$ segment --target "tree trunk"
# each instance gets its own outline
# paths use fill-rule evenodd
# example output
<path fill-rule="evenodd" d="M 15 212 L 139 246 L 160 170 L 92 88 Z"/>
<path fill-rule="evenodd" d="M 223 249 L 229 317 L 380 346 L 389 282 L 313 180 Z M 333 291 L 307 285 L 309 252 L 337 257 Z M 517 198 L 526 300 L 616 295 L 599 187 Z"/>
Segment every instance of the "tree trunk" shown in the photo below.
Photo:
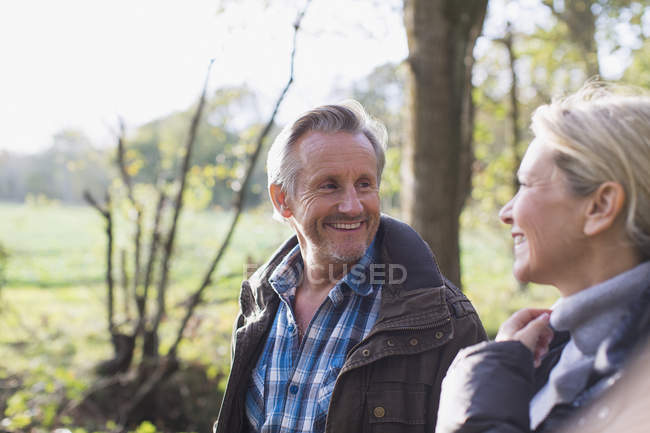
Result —
<path fill-rule="evenodd" d="M 592 77 L 600 75 L 597 48 L 597 43 L 595 38 L 596 30 L 596 16 L 592 10 L 593 5 L 597 3 L 593 0 L 568 0 L 564 1 L 560 9 L 556 8 L 554 0 L 544 0 L 544 4 L 549 7 L 555 16 L 566 24 L 571 42 L 575 44 L 581 54 L 585 67 L 585 71 L 588 77 Z"/>
<path fill-rule="evenodd" d="M 405 218 L 431 246 L 442 272 L 453 282 L 460 285 L 459 217 L 471 187 L 473 111 L 471 93 L 472 49 L 481 30 L 487 6 L 487 0 L 404 0 L 404 18 L 408 41 L 410 130 L 404 148 L 402 172 L 403 186 L 402 206 Z"/>

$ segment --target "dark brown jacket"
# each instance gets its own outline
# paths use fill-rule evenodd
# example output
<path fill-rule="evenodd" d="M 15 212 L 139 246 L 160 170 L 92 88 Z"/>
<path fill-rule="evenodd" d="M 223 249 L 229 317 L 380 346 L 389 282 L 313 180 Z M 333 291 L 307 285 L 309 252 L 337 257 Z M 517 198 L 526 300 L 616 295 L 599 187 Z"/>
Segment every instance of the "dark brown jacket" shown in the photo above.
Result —
<path fill-rule="evenodd" d="M 400 284 L 385 283 L 382 289 L 380 313 L 369 335 L 349 352 L 339 374 L 322 387 L 333 386 L 325 431 L 334 433 L 393 432 L 432 432 L 435 427 L 441 381 L 459 349 L 486 339 L 485 332 L 473 307 L 464 295 L 441 276 L 430 249 L 415 231 L 407 225 L 387 216 L 382 216 L 377 235 L 378 263 L 404 266 L 407 278 Z M 233 336 L 233 359 L 230 376 L 218 420 L 214 428 L 214 433 L 234 433 L 246 431 L 245 398 L 251 373 L 262 350 L 280 301 L 268 282 L 270 274 L 297 242 L 294 236 L 282 246 L 268 263 L 241 285 L 240 310 Z"/>

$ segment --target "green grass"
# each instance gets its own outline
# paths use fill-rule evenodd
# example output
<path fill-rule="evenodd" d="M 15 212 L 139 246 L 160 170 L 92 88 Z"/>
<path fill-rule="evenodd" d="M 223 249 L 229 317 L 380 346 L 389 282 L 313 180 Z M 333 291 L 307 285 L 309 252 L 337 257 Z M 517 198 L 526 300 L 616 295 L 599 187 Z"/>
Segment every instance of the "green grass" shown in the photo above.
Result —
<path fill-rule="evenodd" d="M 64 394 L 72 399 L 94 382 L 94 368 L 98 362 L 113 357 L 106 320 L 105 258 L 106 244 L 103 220 L 95 210 L 82 206 L 0 204 L 0 240 L 10 255 L 7 267 L 7 285 L 0 290 L 0 381 L 17 376 L 23 379 L 23 387 L 4 403 L 0 392 L 0 409 L 7 403 L 5 415 L 13 423 L 10 429 L 29 424 L 34 419 L 47 431 L 46 421 Z M 203 296 L 204 303 L 198 307 L 184 334 L 185 338 L 179 348 L 179 354 L 184 360 L 209 366 L 208 372 L 212 377 L 227 370 L 230 356 L 230 335 L 237 308 L 236 298 L 246 262 L 261 263 L 289 233 L 289 228 L 270 219 L 268 210 L 261 209 L 243 214 L 228 249 Z M 167 316 L 160 328 L 161 348 L 164 352 L 174 339 L 185 311 L 182 304 L 200 285 L 230 223 L 231 215 L 225 212 L 209 211 L 196 213 L 189 211 L 181 216 L 170 275 Z M 132 226 L 124 216 L 116 213 L 116 250 L 113 263 L 119 263 L 120 249 L 132 250 Z M 116 267 L 114 271 L 116 290 L 116 320 L 118 324 L 135 315 L 132 305 L 127 314 L 121 283 L 121 274 Z M 126 268 L 131 272 L 132 264 L 130 258 Z M 49 400 L 42 390 L 48 390 Z"/>
<path fill-rule="evenodd" d="M 105 258 L 106 242 L 103 219 L 91 208 L 80 206 L 30 206 L 0 203 L 0 243 L 4 244 L 10 255 L 7 270 L 7 285 L 1 291 L 5 310 L 0 318 L 0 343 L 18 350 L 10 350 L 16 355 L 0 358 L 0 365 L 21 365 L 20 358 L 30 353 L 26 341 L 40 340 L 55 341 L 59 338 L 77 347 L 83 347 L 83 351 L 68 347 L 68 352 L 80 353 L 57 357 L 63 365 L 87 366 L 110 356 L 105 316 Z M 232 322 L 236 312 L 236 297 L 246 261 L 261 263 L 289 233 L 289 228 L 269 219 L 264 209 L 247 213 L 241 219 L 228 249 L 213 277 L 213 283 L 204 293 L 205 304 L 197 310 L 189 332 L 190 337 L 181 349 L 188 353 L 198 352 L 191 347 L 193 339 L 210 335 L 210 341 L 200 349 L 202 353 L 228 353 L 220 346 L 227 344 Z M 169 306 L 181 303 L 198 288 L 220 244 L 231 219 L 230 213 L 205 211 L 199 213 L 185 212 L 181 218 L 170 276 Z M 161 330 L 164 337 L 173 338 L 184 309 L 176 308 L 171 311 Z M 115 269 L 117 321 L 126 317 L 119 271 Z M 132 247 L 130 234 L 118 234 L 116 238 L 116 250 Z M 130 227 L 126 220 L 117 218 L 117 233 Z M 202 355 L 205 361 L 216 361 L 215 356 Z M 117 251 L 114 255 L 115 267 L 120 260 Z M 130 272 L 131 259 L 126 265 Z M 206 347 L 217 349 L 206 351 Z"/>
<path fill-rule="evenodd" d="M 70 335 L 76 335 L 73 328 L 87 329 L 99 335 L 98 340 L 105 339 L 104 282 L 106 241 L 103 220 L 96 211 L 86 206 L 0 204 L 0 243 L 4 244 L 10 254 L 7 272 L 7 285 L 2 296 L 21 315 L 24 322 L 37 329 L 71 325 Z M 532 285 L 522 292 L 511 274 L 510 239 L 505 228 L 499 229 L 486 225 L 466 229 L 461 236 L 463 280 L 466 293 L 476 306 L 488 331 L 494 333 L 500 323 L 512 312 L 526 305 L 549 306 L 557 296 L 556 289 Z M 262 208 L 243 215 L 227 253 L 215 273 L 212 284 L 205 293 L 206 306 L 217 305 L 216 310 L 223 309 L 223 322 L 231 321 L 235 313 L 234 307 L 226 305 L 234 302 L 243 273 L 243 264 L 249 261 L 261 263 L 291 231 L 287 227 L 270 219 L 269 209 Z M 184 212 L 181 218 L 170 277 L 171 281 L 170 304 L 181 302 L 198 287 L 230 221 L 230 214 L 216 211 Z M 120 248 L 132 249 L 132 227 L 125 218 L 117 218 L 115 266 L 119 263 Z M 125 317 L 119 285 L 121 276 L 117 269 L 114 273 L 118 298 L 117 313 Z M 216 308 L 207 307 L 196 312 L 198 319 Z M 0 331 L 0 342 L 5 341 L 7 332 Z M 11 335 L 21 336 L 20 327 Z M 127 267 L 130 271 L 132 263 L 130 258 Z M 69 335 L 64 328 L 60 334 Z"/>
<path fill-rule="evenodd" d="M 0 204 L 0 241 L 10 254 L 7 270 L 7 284 L 0 291 L 0 380 L 17 375 L 24 378 L 23 388 L 11 402 L 12 419 L 28 422 L 36 404 L 38 408 L 53 408 L 56 400 L 38 401 L 44 389 L 76 395 L 96 379 L 92 370 L 98 362 L 112 357 L 106 319 L 105 256 L 106 242 L 103 220 L 95 210 L 82 206 Z M 263 207 L 243 215 L 228 250 L 204 295 L 204 303 L 197 307 L 178 352 L 183 359 L 210 366 L 210 374 L 215 375 L 228 369 L 230 351 L 230 334 L 238 306 L 236 300 L 246 262 L 262 263 L 290 233 L 289 228 L 271 219 L 269 209 Z M 511 274 L 510 238 L 506 230 L 487 223 L 474 225 L 461 233 L 463 281 L 465 291 L 476 307 L 489 334 L 494 335 L 500 323 L 514 311 L 524 306 L 549 306 L 558 296 L 554 288 L 533 285 L 522 291 Z M 230 222 L 230 213 L 215 211 L 185 212 L 181 218 L 171 271 L 168 301 L 169 315 L 160 327 L 161 347 L 164 351 L 174 339 L 184 311 L 181 305 L 200 284 Z M 117 234 L 114 262 L 118 267 L 120 250 L 132 251 L 132 226 L 125 215 L 116 216 Z M 116 319 L 118 323 L 135 314 L 134 310 L 126 311 L 119 270 L 115 268 L 116 296 Z M 131 272 L 131 258 L 126 267 Z"/>

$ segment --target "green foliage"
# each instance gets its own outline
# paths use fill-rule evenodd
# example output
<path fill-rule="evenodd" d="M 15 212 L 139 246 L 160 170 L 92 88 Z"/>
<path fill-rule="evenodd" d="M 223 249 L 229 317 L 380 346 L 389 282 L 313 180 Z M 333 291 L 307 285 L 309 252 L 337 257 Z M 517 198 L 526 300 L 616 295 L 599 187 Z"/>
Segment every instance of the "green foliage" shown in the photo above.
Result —
<path fill-rule="evenodd" d="M 259 114 L 255 95 L 245 87 L 232 87 L 218 90 L 207 100 L 204 119 L 198 130 L 191 162 L 185 199 L 190 208 L 197 210 L 205 209 L 209 205 L 218 205 L 224 208 L 230 207 L 234 191 L 238 191 L 246 166 L 248 156 L 253 149 L 261 128 L 261 118 Z M 128 138 L 127 166 L 136 183 L 155 184 L 172 178 L 180 169 L 179 165 L 182 158 L 183 146 L 187 139 L 187 131 L 196 107 L 192 106 L 186 110 L 157 119 L 140 127 Z M 258 165 L 253 175 L 249 204 L 255 205 L 264 197 L 266 178 L 263 167 Z"/>
<path fill-rule="evenodd" d="M 625 73 L 624 77 L 624 81 L 628 83 L 644 87 L 646 90 L 650 88 L 650 37 L 644 41 L 642 45 L 636 52 L 632 63 Z"/>
<path fill-rule="evenodd" d="M 500 4 L 515 7 L 523 14 L 510 28 L 513 40 L 519 116 L 518 125 L 521 141 L 513 145 L 512 104 L 510 98 L 511 73 L 507 51 L 503 43 L 507 30 L 504 25 L 500 30 L 493 24 L 485 23 L 491 30 L 491 40 L 484 39 L 486 46 L 476 60 L 474 85 L 475 117 L 474 139 L 475 161 L 473 168 L 473 189 L 462 218 L 463 227 L 471 228 L 490 220 L 495 228 L 500 224 L 494 216 L 514 193 L 514 181 L 518 158 L 522 156 L 532 135 L 527 129 L 532 113 L 538 106 L 549 102 L 552 97 L 576 91 L 590 75 L 585 47 L 589 45 L 585 38 L 592 38 L 594 56 L 597 49 L 605 54 L 624 48 L 626 44 L 617 28 L 625 27 L 637 39 L 640 49 L 631 52 L 632 66 L 626 71 L 625 80 L 633 84 L 650 85 L 648 57 L 650 53 L 647 41 L 641 46 L 640 42 L 644 37 L 641 27 L 641 15 L 646 12 L 638 1 L 626 0 L 617 1 L 591 0 L 564 2 L 548 0 L 541 2 L 552 12 L 546 20 L 539 20 L 537 25 L 531 29 L 528 22 L 538 20 L 532 13 L 539 14 L 545 7 L 539 6 L 529 10 L 513 2 L 494 0 L 491 5 Z M 575 33 L 576 26 L 584 26 L 586 34 Z M 587 31 L 592 26 L 593 33 Z"/>
<path fill-rule="evenodd" d="M 379 120 L 386 126 L 388 133 L 388 139 L 386 155 L 386 163 L 382 177 L 381 194 L 383 206 L 388 209 L 399 209 L 399 192 L 401 188 L 400 173 L 402 146 L 406 139 L 406 127 L 408 123 L 405 101 L 406 73 L 404 66 L 392 63 L 377 66 L 367 77 L 352 84 L 349 89 L 339 89 L 338 92 L 359 101 L 370 114 Z"/>
<path fill-rule="evenodd" d="M 88 138 L 80 131 L 68 129 L 59 132 L 53 136 L 51 147 L 38 154 L 23 156 L 6 153 L 0 155 L 0 199 L 16 201 L 21 201 L 30 195 L 37 197 L 44 196 L 51 200 L 59 200 L 67 202 L 77 203 L 82 201 L 82 190 L 88 189 L 95 193 L 103 190 L 108 183 L 111 175 L 105 153 L 93 147 Z"/>
<path fill-rule="evenodd" d="M 9 256 L 9 253 L 2 243 L 0 243 L 0 290 L 6 283 L 7 264 Z"/>
<path fill-rule="evenodd" d="M 26 380 L 11 400 L 8 413 L 0 414 L 13 427 L 9 430 L 40 428 L 50 431 L 56 426 L 66 426 L 73 432 L 75 420 L 59 416 L 60 411 L 68 402 L 78 400 L 94 380 L 93 367 L 100 361 L 113 356 L 109 338 L 105 331 L 105 318 L 103 268 L 105 242 L 101 219 L 93 210 L 86 207 L 65 207 L 60 205 L 34 206 L 0 204 L 4 224 L 0 225 L 0 240 L 11 243 L 20 257 L 8 274 L 8 284 L 3 293 L 7 306 L 0 315 L 0 378 L 16 375 Z M 270 221 L 271 209 L 265 208 L 243 214 L 240 230 L 236 231 L 230 249 L 213 278 L 214 284 L 204 293 L 205 304 L 199 307 L 187 327 L 184 340 L 179 349 L 179 357 L 186 362 L 210 366 L 208 378 L 218 379 L 222 386 L 228 370 L 230 355 L 230 334 L 238 306 L 235 301 L 244 271 L 244 263 L 262 263 L 289 233 L 288 226 Z M 230 221 L 230 213 L 190 212 L 183 215 L 176 251 L 178 258 L 172 269 L 169 298 L 170 311 L 160 330 L 161 346 L 168 347 L 175 335 L 184 312 L 180 306 L 201 281 L 207 260 L 214 254 Z M 125 321 L 121 290 L 117 290 L 116 321 Z M 127 218 L 129 213 L 119 211 L 116 219 Z M 145 188 L 136 190 L 136 194 L 146 195 L 149 190 Z M 215 385 L 214 398 L 218 400 L 219 390 Z M 102 425 L 88 431 L 103 430 Z M 129 242 L 128 235 L 119 242 Z"/>
<path fill-rule="evenodd" d="M 382 181 L 380 189 L 380 194 L 384 208 L 395 209 L 399 207 L 399 194 L 401 187 L 400 171 L 401 163 L 401 148 L 397 147 L 390 147 L 385 151 L 386 163 L 382 177 Z"/>
<path fill-rule="evenodd" d="M 198 129 L 190 166 L 195 167 L 190 174 L 186 198 L 189 207 L 198 210 L 214 205 L 229 208 L 244 172 L 249 154 L 261 129 L 262 117 L 259 112 L 255 94 L 248 88 L 241 86 L 220 89 L 208 98 L 203 120 Z M 42 153 L 25 157 L 0 153 L 0 200 L 57 200 L 69 203 L 81 203 L 84 189 L 90 190 L 99 199 L 118 176 L 115 166 L 115 149 L 96 150 L 83 133 L 75 130 L 64 130 L 54 135 L 52 147 Z M 167 115 L 141 126 L 126 136 L 125 164 L 127 173 L 133 177 L 136 183 L 153 185 L 166 182 L 179 172 L 190 123 L 196 108 L 194 104 L 187 109 Z M 261 163 L 254 172 L 251 184 L 251 192 L 247 204 L 256 205 L 265 195 L 266 177 Z"/>
<path fill-rule="evenodd" d="M 155 425 L 148 421 L 143 421 L 138 427 L 135 431 L 135 433 L 155 433 L 158 431 Z"/>
<path fill-rule="evenodd" d="M 56 135 L 51 148 L 41 155 L 22 158 L 0 153 L 0 198 L 26 199 L 27 206 L 0 204 L 0 243 L 11 247 L 11 266 L 7 266 L 6 248 L 0 247 L 0 283 L 7 282 L 2 294 L 5 305 L 0 316 L 0 379 L 22 377 L 22 385 L 7 399 L 0 429 L 41 432 L 64 426 L 72 432 L 115 431 L 114 421 L 88 428 L 60 412 L 65 405 L 80 398 L 94 379 L 92 368 L 98 361 L 111 357 L 111 344 L 105 332 L 104 281 L 105 240 L 102 220 L 91 208 L 64 206 L 60 203 L 77 200 L 81 188 L 89 185 L 99 199 L 108 185 L 114 198 L 115 223 L 124 229 L 117 234 L 114 263 L 119 263 L 119 250 L 133 254 L 133 212 L 106 152 L 96 150 L 79 131 L 68 130 Z M 508 315 L 522 306 L 550 306 L 558 294 L 553 288 L 534 285 L 522 292 L 511 274 L 511 240 L 497 216 L 498 209 L 512 196 L 516 152 L 522 154 L 531 135 L 525 130 L 533 110 L 552 96 L 577 89 L 587 76 L 584 53 L 576 44 L 567 21 L 551 16 L 549 23 L 526 32 L 516 27 L 514 49 L 517 59 L 521 141 L 512 146 L 508 60 L 502 43 L 490 41 L 475 65 L 474 189 L 461 218 L 461 257 L 465 289 L 491 335 Z M 231 215 L 219 209 L 228 209 L 245 168 L 244 164 L 262 125 L 254 93 L 244 86 L 217 90 L 207 101 L 204 121 L 199 129 L 184 199 L 187 206 L 181 218 L 170 280 L 169 306 L 180 306 L 201 281 L 208 260 L 216 252 Z M 223 392 L 229 363 L 231 325 L 239 307 L 235 301 L 246 263 L 262 263 L 289 233 L 289 227 L 270 223 L 268 206 L 248 211 L 205 295 L 205 304 L 199 307 L 186 330 L 179 352 L 181 359 L 206 366 L 207 379 L 220 381 L 214 393 Z M 194 106 L 142 125 L 127 136 L 127 171 L 136 179 L 135 196 L 144 206 L 144 233 L 150 233 L 156 199 L 154 184 L 160 184 L 171 198 L 180 185 L 168 181 L 176 173 Z M 367 110 L 385 123 L 390 135 L 381 190 L 383 204 L 390 209 L 399 208 L 401 153 L 408 125 L 404 93 L 406 86 L 403 65 L 385 64 L 340 93 L 358 99 Z M 583 1 L 595 15 L 597 47 L 605 52 L 630 49 L 632 61 L 623 78 L 628 82 L 650 88 L 650 44 L 643 33 L 641 1 Z M 182 308 L 171 308 L 160 329 L 162 351 L 170 345 L 182 316 Z M 265 173 L 261 163 L 254 172 L 251 204 L 264 203 Z M 630 48 L 617 39 L 616 25 L 627 24 L 638 42 Z M 122 290 L 117 290 L 116 321 L 123 324 L 127 319 Z M 133 432 L 152 433 L 159 431 L 153 423 L 143 422 Z M 564 2 L 553 2 L 561 14 Z M 133 263 L 127 262 L 127 274 L 132 273 Z"/>
<path fill-rule="evenodd" d="M 80 393 L 87 387 L 70 372 L 62 372 L 62 368 L 38 362 L 24 377 L 23 387 L 12 395 L 8 400 L 4 415 L 3 426 L 10 430 L 25 430 L 30 427 L 52 428 L 57 422 L 57 416 L 63 404 L 73 398 L 78 398 Z M 59 420 L 60 424 L 66 420 Z"/>
<path fill-rule="evenodd" d="M 18 261 L 11 273 L 5 297 L 14 312 L 0 315 L 0 345 L 3 351 L 2 364 L 7 375 L 18 374 L 26 380 L 12 399 L 10 412 L 3 415 L 14 425 L 51 429 L 63 425 L 72 431 L 78 427 L 73 419 L 58 416 L 66 402 L 78 400 L 93 380 L 92 368 L 98 361 L 112 356 L 110 342 L 105 332 L 102 272 L 104 242 L 100 218 L 88 208 L 52 206 L 34 207 L 0 204 L 0 212 L 9 217 L 10 224 L 0 227 L 0 239 L 5 240 L 11 235 L 16 250 L 34 258 L 27 266 Z M 269 207 L 246 213 L 230 249 L 205 296 L 205 304 L 199 307 L 187 330 L 178 352 L 182 360 L 208 365 L 207 378 L 218 378 L 220 385 L 214 389 L 216 395 L 225 386 L 230 356 L 230 334 L 238 306 L 235 301 L 244 270 L 243 263 L 262 263 L 289 233 L 288 226 L 270 221 Z M 462 233 L 463 266 L 468 295 L 477 306 L 486 325 L 492 333 L 507 313 L 523 305 L 550 305 L 555 292 L 551 290 L 531 291 L 535 298 L 518 291 L 510 272 L 511 263 L 507 233 L 478 224 L 474 229 L 467 229 Z M 179 305 L 200 281 L 206 260 L 218 245 L 230 215 L 211 212 L 188 212 L 182 220 L 177 254 L 178 260 L 173 268 L 169 305 Z M 27 267 L 42 268 L 58 256 L 64 257 L 75 250 L 88 252 L 86 266 L 76 266 L 70 261 L 60 261 L 60 273 L 18 280 L 11 275 L 24 275 Z M 182 317 L 182 309 L 172 308 L 161 329 L 161 346 L 168 347 Z M 87 284 L 74 274 L 88 272 L 93 276 Z M 52 255 L 35 254 L 42 246 L 51 249 Z M 124 320 L 124 310 L 118 306 L 116 321 Z M 56 278 L 56 285 L 37 278 Z M 16 232 L 32 233 L 36 236 L 17 236 Z M 103 431 L 103 424 L 87 431 Z M 146 195 L 146 189 L 138 192 Z"/>

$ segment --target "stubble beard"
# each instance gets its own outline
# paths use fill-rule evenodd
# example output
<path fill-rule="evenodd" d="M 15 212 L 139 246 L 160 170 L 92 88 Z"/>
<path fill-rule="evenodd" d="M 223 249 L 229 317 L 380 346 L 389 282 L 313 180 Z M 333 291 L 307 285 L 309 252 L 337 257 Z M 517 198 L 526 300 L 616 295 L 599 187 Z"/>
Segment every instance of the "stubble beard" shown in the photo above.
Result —
<path fill-rule="evenodd" d="M 377 218 L 367 215 L 364 219 L 366 224 L 369 228 L 366 233 L 366 238 L 359 244 L 346 249 L 349 251 L 342 251 L 341 246 L 325 234 L 325 229 L 319 230 L 318 222 L 314 223 L 310 231 L 312 242 L 316 247 L 314 252 L 320 264 L 325 265 L 352 265 L 358 262 L 362 258 L 373 239 L 376 233 L 378 225 Z"/>

